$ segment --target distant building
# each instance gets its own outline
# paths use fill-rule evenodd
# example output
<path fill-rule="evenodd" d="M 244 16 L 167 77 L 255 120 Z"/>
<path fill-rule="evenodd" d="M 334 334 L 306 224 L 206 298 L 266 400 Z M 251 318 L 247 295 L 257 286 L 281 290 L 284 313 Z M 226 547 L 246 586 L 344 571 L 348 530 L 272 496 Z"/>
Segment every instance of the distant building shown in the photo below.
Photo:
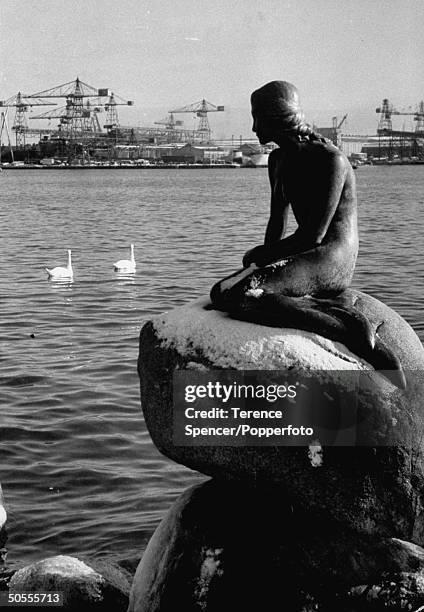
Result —
<path fill-rule="evenodd" d="M 418 141 L 410 142 L 404 142 L 396 140 L 384 140 L 386 141 L 365 144 L 362 148 L 362 153 L 366 154 L 368 158 L 377 159 L 391 159 L 395 158 L 404 159 L 418 157 L 424 157 L 424 148 Z"/>
<path fill-rule="evenodd" d="M 200 145 L 186 144 L 181 147 L 176 147 L 168 153 L 162 156 L 162 160 L 165 162 L 174 163 L 215 163 L 224 162 L 229 155 L 229 151 L 216 146 L 208 145 Z"/>
<path fill-rule="evenodd" d="M 249 143 L 245 143 L 238 147 L 238 151 L 240 151 L 241 152 L 243 156 L 249 157 L 256 154 L 261 153 L 263 148 L 261 145 L 255 143 L 251 144 Z"/>
<path fill-rule="evenodd" d="M 117 145 L 114 147 L 115 157 L 117 159 L 138 159 L 140 156 L 140 151 L 141 147 L 136 145 Z"/>

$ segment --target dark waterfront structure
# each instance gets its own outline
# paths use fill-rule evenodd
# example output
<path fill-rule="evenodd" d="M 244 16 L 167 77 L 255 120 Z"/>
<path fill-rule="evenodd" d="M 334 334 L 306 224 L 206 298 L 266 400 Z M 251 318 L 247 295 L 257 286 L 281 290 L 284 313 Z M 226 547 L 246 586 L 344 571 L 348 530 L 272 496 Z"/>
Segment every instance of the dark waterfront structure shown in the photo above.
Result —
<path fill-rule="evenodd" d="M 407 110 L 397 110 L 386 97 L 382 102 L 382 106 L 376 109 L 376 113 L 380 114 L 377 132 L 379 138 L 378 147 L 371 148 L 367 148 L 367 153 L 369 157 L 373 157 L 380 160 L 383 158 L 391 161 L 397 159 L 424 159 L 424 101 L 421 101 L 415 111 Z M 393 129 L 392 115 L 401 116 L 412 116 L 416 125 L 414 131 L 400 130 Z"/>
<path fill-rule="evenodd" d="M 8 99 L 0 100 L 1 118 L 0 130 L 1 162 L 6 163 L 14 162 L 37 163 L 44 159 L 54 160 L 54 163 L 88 165 L 92 163 L 113 162 L 124 160 L 147 160 L 153 163 L 190 163 L 199 163 L 215 163 L 217 157 L 224 158 L 226 162 L 238 161 L 237 156 L 242 146 L 254 141 L 240 136 L 240 142 L 235 143 L 234 136 L 224 144 L 212 141 L 208 113 L 225 111 L 224 106 L 212 104 L 204 99 L 198 102 L 170 110 L 167 117 L 147 127 L 121 125 L 118 113 L 119 107 L 133 106 L 134 102 L 120 97 L 107 87 L 97 88 L 84 82 L 77 77 L 75 80 L 31 94 L 18 93 Z M 334 115 L 330 126 L 313 128 L 348 155 L 366 154 L 368 161 L 384 163 L 416 163 L 424 159 L 424 101 L 419 102 L 415 110 L 397 110 L 386 97 L 376 112 L 380 114 L 377 131 L 373 136 L 354 136 L 342 135 L 342 127 L 346 123 L 347 113 L 340 119 Z M 410 116 L 416 122 L 415 131 L 394 129 L 392 117 L 401 115 Z M 198 118 L 196 129 L 186 129 L 182 121 L 175 117 L 184 114 L 195 114 Z M 33 127 L 30 122 L 34 120 L 58 120 L 57 127 Z M 28 115 L 29 109 L 40 106 L 53 106 L 54 108 L 40 114 Z M 206 155 L 201 151 L 179 152 L 183 145 L 210 150 Z M 251 165 L 266 165 L 265 160 L 257 163 L 253 160 Z M 221 152 L 212 154 L 212 148 L 218 146 Z M 38 140 L 37 144 L 29 145 L 29 138 Z M 362 141 L 364 145 L 363 150 L 358 144 Z M 9 114 L 14 111 L 13 121 Z M 8 121 L 12 125 L 9 132 Z"/>

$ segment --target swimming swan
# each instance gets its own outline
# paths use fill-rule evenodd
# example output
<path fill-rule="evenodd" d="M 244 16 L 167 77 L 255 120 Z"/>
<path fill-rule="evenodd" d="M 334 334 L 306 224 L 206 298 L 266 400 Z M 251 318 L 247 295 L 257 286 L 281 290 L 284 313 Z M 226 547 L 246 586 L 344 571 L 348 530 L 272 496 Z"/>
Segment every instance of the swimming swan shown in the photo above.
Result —
<path fill-rule="evenodd" d="M 66 267 L 61 267 L 59 266 L 52 269 L 44 268 L 47 272 L 49 278 L 55 280 L 73 279 L 73 272 L 71 260 L 71 250 L 68 250 L 68 262 Z"/>
<path fill-rule="evenodd" d="M 134 256 L 134 245 L 131 243 L 130 248 L 131 252 L 129 260 L 120 260 L 113 264 L 115 272 L 116 271 L 130 273 L 135 273 L 136 269 L 136 264 Z"/>

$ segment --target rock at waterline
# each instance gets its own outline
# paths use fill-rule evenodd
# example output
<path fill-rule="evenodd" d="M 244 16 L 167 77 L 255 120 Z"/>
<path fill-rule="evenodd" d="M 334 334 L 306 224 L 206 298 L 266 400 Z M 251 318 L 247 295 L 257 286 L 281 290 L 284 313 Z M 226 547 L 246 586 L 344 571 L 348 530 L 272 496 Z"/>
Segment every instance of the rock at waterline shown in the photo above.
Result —
<path fill-rule="evenodd" d="M 359 407 L 372 423 L 367 447 L 323 447 L 319 461 L 314 461 L 309 448 L 276 446 L 235 447 L 209 446 L 176 446 L 173 442 L 173 411 L 172 380 L 175 369 L 287 370 L 302 374 L 306 371 L 349 370 L 365 372 L 372 367 L 341 344 L 313 333 L 285 328 L 273 328 L 234 320 L 224 313 L 205 309 L 210 300 L 204 298 L 154 318 L 141 330 L 139 365 L 142 406 L 147 426 L 156 446 L 163 454 L 177 462 L 211 476 L 243 480 L 281 482 L 296 505 L 364 533 L 404 539 L 420 545 L 424 543 L 424 511 L 421 494 L 424 489 L 424 459 L 422 443 L 424 428 L 420 394 L 424 367 L 424 350 L 414 331 L 397 313 L 370 296 L 360 294 L 363 313 L 376 325 L 384 320 L 377 333 L 399 355 L 408 383 L 406 390 L 398 389 L 385 378 L 375 375 L 379 382 L 377 388 L 363 390 L 358 398 Z M 385 431 L 394 437 L 389 448 L 384 446 Z"/>
<path fill-rule="evenodd" d="M 285 498 L 280 485 L 256 485 L 212 480 L 190 488 L 175 502 L 153 535 L 137 569 L 130 595 L 129 612 L 173 612 L 180 609 L 186 612 L 234 610 L 250 611 L 282 609 L 292 612 L 347 610 L 360 611 L 362 585 L 391 584 L 391 593 L 401 592 L 408 578 L 410 586 L 406 602 L 423 603 L 423 591 L 420 587 L 424 573 L 424 549 L 398 539 L 362 536 L 320 519 L 312 520 L 306 514 L 295 512 Z M 359 604 L 357 608 L 348 605 L 354 601 Z"/>
<path fill-rule="evenodd" d="M 0 483 L 0 533 L 3 528 L 7 520 L 7 515 L 5 507 L 4 497 L 1 485 Z"/>
<path fill-rule="evenodd" d="M 83 562 L 74 557 L 60 555 L 45 559 L 18 570 L 12 577 L 9 583 L 9 592 L 36 591 L 44 591 L 48 592 L 57 591 L 63 593 L 63 610 L 71 610 L 76 612 L 96 610 L 122 612 L 126 611 L 128 604 L 128 589 L 124 579 L 119 584 L 115 574 L 112 580 L 108 579 Z"/>
<path fill-rule="evenodd" d="M 4 502 L 4 498 L 1 485 L 0 483 L 0 563 L 4 561 L 7 553 L 6 549 L 4 548 L 6 544 L 7 538 L 6 524 L 7 520 L 7 515 Z"/>

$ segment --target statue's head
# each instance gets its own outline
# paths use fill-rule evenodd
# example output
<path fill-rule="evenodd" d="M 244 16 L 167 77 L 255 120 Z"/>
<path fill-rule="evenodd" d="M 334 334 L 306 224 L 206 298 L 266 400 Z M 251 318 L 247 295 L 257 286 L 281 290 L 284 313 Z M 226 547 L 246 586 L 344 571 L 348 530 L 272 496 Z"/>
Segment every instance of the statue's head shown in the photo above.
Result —
<path fill-rule="evenodd" d="M 297 88 L 289 82 L 283 81 L 272 81 L 252 93 L 251 98 L 252 113 L 254 121 L 253 128 L 262 144 L 275 140 L 278 136 L 291 135 L 299 135 L 310 132 L 310 128 L 305 122 L 304 115 L 300 105 L 299 96 Z"/>

